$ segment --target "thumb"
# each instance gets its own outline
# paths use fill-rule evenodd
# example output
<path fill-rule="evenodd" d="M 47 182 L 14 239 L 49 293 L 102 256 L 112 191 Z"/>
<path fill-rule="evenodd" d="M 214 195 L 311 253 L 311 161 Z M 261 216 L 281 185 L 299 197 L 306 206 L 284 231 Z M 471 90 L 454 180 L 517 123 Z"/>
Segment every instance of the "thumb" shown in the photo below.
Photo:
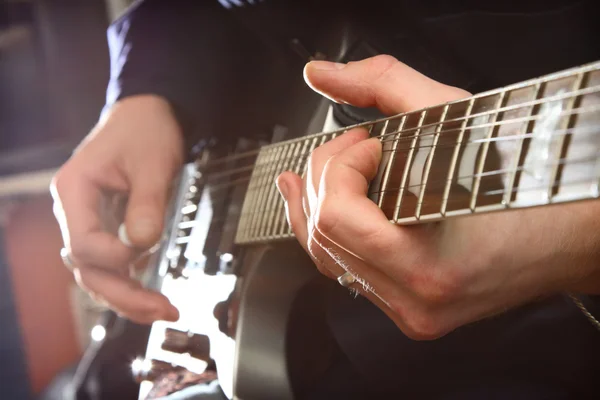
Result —
<path fill-rule="evenodd" d="M 131 178 L 131 184 L 129 200 L 127 206 L 125 218 L 125 226 L 126 236 L 128 240 L 134 247 L 147 248 L 155 244 L 158 240 L 162 231 L 168 193 L 171 181 L 171 176 L 163 171 L 153 173 L 146 168 L 135 173 Z"/>
<path fill-rule="evenodd" d="M 469 93 L 461 89 L 443 84 L 431 79 L 388 55 L 381 55 L 359 61 L 342 64 L 323 61 L 314 61 L 307 64 L 304 70 L 305 81 L 314 90 L 336 102 L 344 102 L 359 107 L 370 107 L 375 106 L 380 109 L 383 113 L 392 114 L 411 111 L 470 96 Z"/>

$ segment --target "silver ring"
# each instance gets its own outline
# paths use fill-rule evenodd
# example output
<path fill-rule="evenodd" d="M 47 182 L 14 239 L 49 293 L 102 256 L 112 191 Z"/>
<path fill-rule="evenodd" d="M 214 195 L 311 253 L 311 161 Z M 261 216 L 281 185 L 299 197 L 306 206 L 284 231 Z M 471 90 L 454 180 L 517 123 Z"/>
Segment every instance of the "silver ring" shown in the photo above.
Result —
<path fill-rule="evenodd" d="M 73 271 L 74 267 L 74 263 L 70 257 L 70 252 L 67 248 L 63 247 L 60 251 L 60 255 L 62 259 L 63 263 L 69 270 Z"/>
<path fill-rule="evenodd" d="M 356 280 L 354 276 L 350 273 L 349 272 L 345 272 L 345 273 L 338 277 L 337 279 L 340 285 L 344 287 L 348 287 L 354 283 L 356 282 Z"/>

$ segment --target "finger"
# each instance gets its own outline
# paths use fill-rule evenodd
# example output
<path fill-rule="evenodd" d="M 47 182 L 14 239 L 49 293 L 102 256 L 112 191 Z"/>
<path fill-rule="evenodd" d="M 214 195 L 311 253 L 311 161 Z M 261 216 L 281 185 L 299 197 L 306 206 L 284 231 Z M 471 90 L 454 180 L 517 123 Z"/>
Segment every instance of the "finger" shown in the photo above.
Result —
<path fill-rule="evenodd" d="M 65 245 L 69 249 L 74 264 L 93 265 L 123 271 L 133 256 L 134 252 L 119 241 L 117 237 L 109 232 L 105 231 L 100 215 L 101 202 L 103 195 L 98 185 L 83 174 L 69 174 L 68 172 L 56 175 L 51 186 L 51 192 L 55 202 L 53 209 L 61 228 Z"/>
<path fill-rule="evenodd" d="M 340 151 L 351 146 L 360 141 L 365 140 L 368 136 L 368 131 L 363 128 L 353 129 L 322 145 L 313 151 L 309 159 L 307 173 L 303 195 L 309 207 L 309 216 L 313 215 L 317 204 L 318 190 L 323 170 L 328 160 Z"/>
<path fill-rule="evenodd" d="M 328 161 L 324 171 L 319 192 L 319 203 L 316 218 L 317 229 L 330 240 L 363 260 L 368 260 L 375 254 L 387 254 L 377 265 L 393 266 L 394 270 L 403 265 L 414 265 L 423 261 L 410 259 L 416 254 L 419 245 L 415 235 L 416 230 L 411 230 L 411 235 L 406 234 L 405 230 L 390 223 L 381 210 L 370 200 L 366 197 L 369 182 L 376 173 L 381 153 L 381 144 L 374 138 L 356 144 L 342 151 Z"/>
<path fill-rule="evenodd" d="M 277 186 L 285 202 L 286 210 L 286 216 L 289 224 L 297 239 L 305 250 L 312 258 L 320 272 L 331 278 L 335 278 L 328 270 L 324 268 L 321 260 L 325 254 L 314 254 L 311 243 L 311 238 L 308 229 L 309 229 L 307 219 L 302 206 L 302 188 L 304 185 L 302 178 L 291 172 L 284 172 L 277 178 Z"/>
<path fill-rule="evenodd" d="M 158 320 L 176 321 L 179 317 L 179 312 L 169 301 L 166 297 L 159 293 L 144 289 L 139 282 L 119 274 L 99 268 L 91 267 L 75 269 L 75 276 L 78 283 L 81 287 L 90 292 L 119 313 L 131 320 L 138 323 L 148 324 Z"/>
<path fill-rule="evenodd" d="M 130 173 L 130 194 L 125 217 L 125 235 L 129 241 L 134 247 L 141 248 L 148 248 L 157 242 L 162 232 L 167 201 L 171 183 L 173 172 L 166 169 L 158 168 L 142 169 L 138 169 Z M 165 165 L 165 163 L 156 163 L 156 165 Z"/>
<path fill-rule="evenodd" d="M 335 101 L 349 103 L 358 107 L 366 107 L 377 106 L 383 113 L 392 114 L 410 111 L 453 100 L 467 97 L 471 94 L 463 90 L 442 84 L 420 73 L 390 56 L 380 55 L 371 58 L 346 64 L 338 64 L 325 61 L 315 61 L 308 63 L 305 67 L 304 74 L 307 84 L 314 90 Z"/>

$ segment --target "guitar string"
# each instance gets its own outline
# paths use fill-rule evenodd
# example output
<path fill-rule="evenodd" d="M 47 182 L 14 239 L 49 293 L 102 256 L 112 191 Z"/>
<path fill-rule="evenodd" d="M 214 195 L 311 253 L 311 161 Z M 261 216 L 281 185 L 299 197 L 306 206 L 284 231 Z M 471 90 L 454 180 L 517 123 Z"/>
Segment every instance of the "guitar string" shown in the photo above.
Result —
<path fill-rule="evenodd" d="M 453 177 L 452 182 L 473 178 L 482 178 L 501 175 L 509 173 L 526 172 L 528 167 L 526 164 L 515 168 L 490 170 L 477 174 L 464 175 Z M 384 190 L 370 191 L 368 195 L 391 193 L 413 188 L 419 188 L 423 186 L 427 186 L 431 189 L 437 184 L 442 184 L 443 189 L 449 180 L 445 179 L 435 180 L 417 184 L 401 186 Z M 552 163 L 547 163 L 541 164 L 545 168 L 551 168 L 562 165 L 570 165 L 585 164 L 593 161 L 597 161 L 598 157 L 585 157 L 583 158 L 570 159 L 566 158 L 558 159 Z M 242 185 L 250 181 L 252 177 L 248 177 L 239 179 L 235 181 L 214 186 L 209 186 L 208 189 L 211 195 L 219 191 L 233 187 Z M 273 188 L 274 182 L 270 182 L 247 188 L 246 193 L 246 197 L 250 192 L 269 187 Z M 437 174 L 447 172 L 447 168 L 443 166 L 433 166 L 430 173 Z M 215 202 L 226 198 L 228 194 L 224 192 L 224 196 L 220 196 L 211 197 L 211 202 Z M 195 205 L 200 205 L 199 198 L 195 198 L 199 202 Z M 595 133 L 600 133 L 600 131 L 595 131 Z M 192 202 L 192 199 L 187 200 Z"/>
<path fill-rule="evenodd" d="M 308 152 L 290 158 L 286 157 L 245 167 L 249 170 L 254 169 L 258 170 L 259 167 L 267 168 L 274 167 L 283 162 L 293 162 L 309 156 L 313 152 Z M 508 136 L 496 137 L 472 140 L 470 139 L 464 142 L 460 143 L 461 146 L 467 146 L 473 144 L 481 144 L 494 142 L 498 141 L 519 140 L 528 133 Z M 400 154 L 409 152 L 416 148 L 426 148 L 431 147 L 442 148 L 453 148 L 458 147 L 459 143 L 451 143 L 440 145 L 427 145 L 421 146 L 416 144 L 410 147 L 393 150 L 386 150 L 383 152 L 393 152 Z M 600 105 L 583 109 L 579 108 L 556 115 L 561 117 L 573 115 L 579 115 L 590 112 L 596 112 L 600 111 Z M 520 118 L 518 122 L 526 122 L 539 119 L 543 116 L 538 115 L 536 116 Z M 491 128 L 496 126 L 513 122 L 515 120 L 499 121 L 493 124 L 488 124 L 485 126 Z M 576 133 L 580 129 L 590 129 L 585 127 L 571 128 L 570 132 L 565 132 L 564 134 Z M 458 129 L 458 131 L 463 130 L 471 130 L 475 128 L 470 127 L 467 129 Z M 222 171 L 223 176 L 227 176 L 227 171 Z M 440 131 L 439 136 L 447 132 Z M 528 135 L 535 137 L 533 132 Z M 418 135 L 412 138 L 415 139 L 420 137 Z M 237 170 L 231 173 L 239 172 Z"/>
<path fill-rule="evenodd" d="M 464 179 L 497 177 L 497 176 L 515 172 L 527 172 L 527 166 L 520 166 L 516 171 L 512 169 L 491 171 L 487 171 L 480 174 L 467 175 L 455 177 L 449 182 L 447 179 L 430 181 L 428 184 L 420 184 L 406 185 L 395 188 L 385 189 L 387 190 L 370 191 L 367 196 L 386 194 L 400 193 L 402 191 L 420 188 L 427 185 L 429 194 L 434 193 L 436 189 L 443 191 L 448 183 L 450 182 L 454 185 L 458 184 L 457 182 Z M 556 166 L 568 164 L 568 165 L 587 164 L 591 161 L 597 161 L 598 157 L 586 157 L 576 160 L 578 161 L 562 159 L 558 162 L 552 163 L 546 163 L 543 167 L 549 170 Z M 262 210 L 266 211 L 261 203 L 258 210 L 246 212 L 244 215 L 254 214 Z M 530 187 L 521 187 L 521 190 L 528 190 Z M 504 189 L 498 189 L 498 193 L 506 191 Z M 448 169 L 439 168 L 440 171 L 444 172 Z M 451 198 L 459 195 L 453 192 Z M 470 199 L 471 193 L 466 194 Z M 535 179 L 538 181 L 542 181 L 542 179 Z M 568 184 L 568 181 L 563 182 Z"/>
<path fill-rule="evenodd" d="M 560 100 L 564 100 L 600 92 L 600 85 L 577 90 L 557 95 L 494 109 L 489 111 L 473 114 L 466 115 L 458 118 L 441 121 L 425 125 L 420 125 L 398 131 L 390 132 L 374 136 L 372 137 L 384 137 L 415 130 L 419 130 L 453 122 L 458 122 L 477 118 L 483 116 L 490 116 L 508 111 L 512 111 L 527 107 L 531 107 L 548 102 Z M 265 146 L 267 148 L 273 148 L 305 140 L 310 140 L 316 138 L 333 134 L 339 134 L 355 128 L 362 128 L 373 127 L 384 122 L 398 119 L 411 114 L 421 114 L 425 111 L 444 106 L 444 104 L 409 112 L 378 120 L 366 122 L 342 128 L 335 131 L 310 135 L 306 137 L 291 140 L 287 142 L 273 144 Z M 470 126 L 471 129 L 488 126 L 488 124 Z M 467 103 L 472 99 L 470 98 L 458 101 Z"/>
<path fill-rule="evenodd" d="M 467 115 L 459 118 L 451 119 L 414 127 L 404 129 L 373 136 L 374 137 L 381 138 L 400 134 L 399 138 L 394 140 L 411 140 L 416 136 L 402 136 L 402 134 L 410 131 L 427 129 L 427 128 L 450 123 L 463 121 L 478 118 L 484 116 L 490 116 L 508 111 L 514 111 L 520 109 L 554 101 L 571 99 L 570 98 L 593 94 L 600 92 L 600 85 L 569 92 L 559 95 L 552 96 L 518 104 L 499 108 L 490 111 Z M 203 167 L 208 168 L 226 162 L 255 155 L 269 148 L 273 149 L 280 146 L 284 146 L 307 140 L 311 140 L 319 137 L 342 133 L 355 128 L 374 126 L 384 121 L 390 121 L 402 118 L 410 114 L 421 113 L 428 109 L 424 109 L 396 115 L 380 120 L 367 122 L 343 128 L 335 131 L 316 134 L 280 143 L 276 143 L 264 146 L 260 149 L 235 154 L 214 160 L 209 160 Z M 465 129 L 474 129 L 494 126 L 505 123 L 517 122 L 523 118 L 517 118 L 515 119 L 495 122 L 465 127 Z M 461 130 L 461 128 L 454 128 L 456 129 L 446 130 L 442 129 L 438 132 L 418 135 L 418 137 L 441 134 L 451 131 Z M 460 102 L 470 102 L 470 98 L 462 100 Z M 539 117 L 539 115 L 535 115 L 527 118 L 534 118 Z M 443 105 L 433 107 L 442 107 Z"/>
<path fill-rule="evenodd" d="M 522 166 L 517 168 L 505 169 L 498 169 L 485 171 L 480 174 L 465 175 L 455 178 L 456 179 L 477 178 L 491 175 L 516 172 L 525 170 L 527 166 Z M 271 176 L 273 180 L 269 179 L 267 183 L 258 184 L 249 188 L 248 189 L 248 193 L 266 188 L 267 187 L 271 187 L 278 173 L 271 170 L 260 174 L 255 179 Z M 447 172 L 448 170 L 447 166 L 432 165 L 430 172 L 434 174 Z M 578 159 L 574 159 L 570 160 L 566 159 L 559 159 L 555 161 L 556 165 L 570 164 L 571 162 L 575 163 L 582 160 Z M 425 184 L 416 184 L 418 185 L 405 186 L 401 186 L 396 189 L 389 189 L 392 191 L 404 189 L 411 187 L 422 186 Z M 597 135 L 600 131 L 596 128 L 593 130 L 588 129 L 588 133 Z M 378 193 L 382 193 L 385 191 L 378 191 Z M 593 161 L 591 159 L 587 160 L 585 161 Z"/>
<path fill-rule="evenodd" d="M 561 187 L 586 184 L 595 184 L 598 180 L 579 180 L 566 183 L 555 182 L 553 185 L 545 185 L 537 187 L 531 187 L 525 190 L 520 190 L 517 188 L 512 188 L 511 193 L 523 193 L 539 191 L 560 186 Z M 470 195 L 465 198 L 450 198 L 447 202 L 447 209 L 446 213 L 451 212 L 465 210 L 469 210 L 469 205 Z M 420 204 L 424 207 L 427 207 L 432 205 L 437 207 L 439 211 L 439 202 L 430 202 L 424 201 L 420 203 L 418 201 L 410 204 L 416 208 Z M 491 192 L 481 192 L 478 197 L 493 196 L 499 196 L 501 193 Z M 244 229 L 239 230 L 240 233 L 245 233 L 250 230 L 256 229 L 256 226 L 251 226 L 249 225 Z M 440 211 L 430 212 L 423 214 L 418 218 L 422 218 L 425 216 L 439 214 Z M 400 215 L 399 219 L 406 218 L 417 218 L 413 211 L 410 215 L 404 216 Z M 272 234 L 268 235 L 251 235 L 255 237 L 268 236 L 272 236 Z M 519 207 L 511 207 L 510 204 L 505 209 L 513 209 Z M 261 215 L 266 214 L 267 210 L 263 210 Z M 255 214 L 261 212 L 261 211 L 256 211 L 250 214 Z M 475 207 L 485 206 L 488 204 L 483 204 Z M 279 208 L 274 208 L 268 211 L 276 210 Z M 535 204 L 539 206 L 543 204 Z M 507 191 L 502 192 L 507 194 Z"/>
<path fill-rule="evenodd" d="M 567 186 L 587 184 L 591 185 L 597 183 L 597 180 L 593 179 L 589 179 L 587 180 L 579 180 L 562 183 L 555 181 L 553 185 L 541 185 L 538 187 L 530 187 L 524 190 L 520 190 L 517 188 L 512 188 L 511 193 L 523 193 L 539 191 L 560 186 L 562 187 Z M 447 205 L 459 206 L 461 207 L 451 210 L 447 210 L 447 212 L 453 211 L 469 210 L 469 206 L 464 204 L 468 202 L 470 196 L 466 196 L 469 198 L 449 199 Z M 278 207 L 274 207 L 268 210 L 261 210 L 245 214 L 248 215 L 254 215 L 258 213 L 262 215 L 281 209 Z M 479 192 L 480 197 L 489 196 L 497 196 L 501 193 L 496 193 L 495 191 Z M 422 203 L 416 202 L 411 204 L 416 206 L 421 203 L 423 206 L 437 205 L 440 203 L 423 201 Z M 416 218 L 413 212 L 412 214 L 401 218 Z M 434 212 L 421 215 L 421 219 L 424 216 L 433 214 L 437 214 L 440 212 Z M 246 230 L 256 229 L 256 226 L 248 226 Z M 506 209 L 511 209 L 510 205 L 506 205 Z M 188 238 L 193 235 L 185 236 L 182 238 Z M 225 218 L 221 218 L 221 220 L 227 220 L 226 216 Z M 485 206 L 488 204 L 483 204 L 481 206 Z M 273 234 L 263 236 L 272 236 Z M 280 226 L 278 230 L 282 230 Z M 243 228 L 240 232 L 244 232 Z M 259 237 L 262 235 L 257 235 L 255 236 Z M 512 208 L 519 208 L 513 206 Z"/>
<path fill-rule="evenodd" d="M 299 157 L 291 158 L 285 158 L 268 163 L 264 163 L 263 167 L 274 167 L 278 164 L 292 164 L 297 161 L 303 157 L 307 157 L 305 153 Z M 467 146 L 473 143 L 483 143 L 487 141 L 497 140 L 499 138 L 490 138 L 486 140 L 481 139 L 474 141 L 469 140 L 459 145 L 463 146 Z M 228 173 L 230 174 L 253 169 L 258 169 L 258 165 L 256 166 L 250 166 L 240 169 L 239 168 L 235 171 Z M 567 113 L 562 113 L 565 115 L 569 115 L 575 113 L 579 114 L 584 111 L 590 112 L 590 108 L 582 110 L 579 108 Z M 517 135 L 513 138 L 507 137 L 503 137 L 502 140 L 519 139 L 523 138 L 526 134 L 524 135 Z M 238 157 L 245 156 L 252 154 L 256 154 L 256 152 L 246 152 L 245 155 L 238 154 Z M 408 148 L 404 149 L 401 149 L 401 151 L 409 151 L 417 146 Z M 447 147 L 455 147 L 459 144 L 450 144 L 452 145 L 447 145 Z M 488 127 L 494 126 L 496 124 L 484 124 Z M 508 120 L 506 121 L 499 121 L 505 123 L 512 122 L 512 120 Z M 253 187 L 252 190 L 259 189 L 262 187 L 260 186 L 258 187 Z M 596 107 L 592 107 L 591 110 L 592 111 L 596 110 Z M 435 147 L 441 148 L 444 145 L 439 145 Z M 442 129 L 440 132 L 435 134 L 440 134 L 444 132 Z M 262 178 L 261 173 L 256 178 Z M 576 129 L 571 129 L 572 134 Z M 267 175 L 268 175 L 273 171 L 268 171 Z M 474 127 L 469 127 L 469 129 L 474 129 Z M 534 117 L 539 118 L 539 115 Z M 523 118 L 520 119 L 523 123 Z M 422 148 L 427 147 L 425 146 L 421 146 Z M 496 112 L 500 112 L 498 109 Z M 268 168 L 271 170 L 274 168 Z M 265 186 L 270 186 L 270 184 Z"/>
<path fill-rule="evenodd" d="M 391 153 L 401 154 L 405 152 L 409 152 L 415 149 L 425 149 L 429 148 L 442 149 L 453 149 L 460 145 L 466 147 L 470 145 L 474 145 L 486 143 L 526 139 L 535 138 L 537 134 L 533 133 L 518 134 L 514 135 L 497 137 L 486 139 L 477 139 L 460 143 L 454 143 L 430 145 L 420 145 L 416 144 L 410 147 L 393 150 L 382 150 L 382 154 Z M 262 167 L 266 168 L 271 167 L 276 168 L 277 161 L 263 164 L 251 165 L 230 171 L 225 171 L 217 173 L 208 173 L 206 179 L 209 182 L 217 177 L 224 177 L 242 172 L 258 170 Z M 573 134 L 577 134 L 579 138 L 587 134 L 598 134 L 597 127 L 577 127 L 553 131 L 552 138 Z M 279 163 L 285 164 L 286 163 L 290 164 L 294 161 L 303 161 L 309 157 L 312 153 L 306 153 L 299 156 L 279 159 Z M 255 176 L 258 178 L 268 175 L 263 170 L 262 173 Z M 282 169 L 281 172 L 289 170 L 287 169 Z"/>
<path fill-rule="evenodd" d="M 531 186 L 519 188 L 517 187 L 512 189 L 512 193 L 525 193 L 531 191 L 535 191 L 553 188 L 561 183 L 565 187 L 576 184 L 589 183 L 591 184 L 598 183 L 599 176 L 582 180 L 571 180 L 565 181 L 559 180 L 555 180 L 551 186 L 549 182 L 538 186 Z M 261 208 L 243 213 L 240 212 L 240 215 L 253 215 L 270 212 L 279 209 L 281 204 L 274 208 Z M 493 191 L 482 192 L 477 195 L 481 196 L 494 196 L 507 193 L 506 189 L 497 189 Z M 584 164 L 590 161 L 597 161 L 597 157 L 582 158 L 570 165 Z M 452 200 L 452 196 L 449 197 L 450 201 L 464 201 L 464 198 L 456 199 L 457 196 L 462 196 L 469 199 L 471 198 L 471 192 L 462 194 L 454 194 L 455 200 Z M 424 186 L 421 184 L 417 185 L 412 185 L 401 188 L 386 190 L 386 193 L 398 192 L 402 189 L 414 188 Z M 475 174 L 454 178 L 453 182 L 460 179 L 481 176 L 484 174 Z M 443 189 L 448 181 L 447 180 L 441 181 L 432 181 L 432 183 L 444 183 L 439 187 Z M 553 163 L 551 164 L 545 164 L 544 167 L 548 170 L 559 164 Z M 203 207 L 199 207 L 198 211 L 204 211 L 213 207 L 206 205 Z M 561 159 L 563 163 L 569 160 Z M 429 205 L 434 204 L 440 204 L 431 202 Z M 408 196 L 414 196 L 411 192 Z M 378 193 L 384 193 L 384 191 L 379 191 Z"/>
<path fill-rule="evenodd" d="M 265 232 L 254 236 L 273 236 L 277 231 L 279 235 L 281 230 L 285 229 L 286 219 L 283 207 L 284 205 L 282 200 L 278 198 L 273 207 L 266 208 L 244 213 L 233 214 L 225 214 L 218 218 L 214 218 L 210 221 L 226 221 L 234 218 L 239 222 L 239 217 L 251 217 L 257 215 L 265 215 L 273 213 L 272 222 L 266 221 L 258 221 L 262 227 L 260 232 Z M 562 182 L 555 181 L 553 185 L 544 184 L 542 185 L 524 188 L 512 188 L 511 193 L 519 193 L 519 194 L 536 191 L 544 191 L 559 186 L 562 188 L 570 186 L 583 184 L 590 185 L 597 183 L 597 179 L 585 179 L 581 180 Z M 468 204 L 471 199 L 470 193 L 456 194 L 446 199 L 446 203 L 447 211 L 465 210 L 469 209 Z M 507 193 L 506 189 L 485 191 L 478 194 L 478 198 L 489 196 L 503 196 Z M 425 201 L 410 203 L 411 208 L 421 205 L 423 207 L 433 206 L 438 210 L 441 202 L 424 200 Z M 259 229 L 256 224 L 250 225 L 245 229 L 239 229 L 241 233 L 253 229 Z M 413 212 L 405 216 L 400 215 L 400 218 L 416 218 Z M 424 216 L 438 213 L 441 211 L 425 212 L 421 217 Z M 183 229 L 193 229 L 198 222 L 194 221 L 195 223 Z M 412 193 L 406 197 L 413 197 Z M 478 206 L 484 206 L 488 204 L 481 204 Z M 512 208 L 509 204 L 506 208 Z M 271 229 L 267 228 L 270 224 Z"/>

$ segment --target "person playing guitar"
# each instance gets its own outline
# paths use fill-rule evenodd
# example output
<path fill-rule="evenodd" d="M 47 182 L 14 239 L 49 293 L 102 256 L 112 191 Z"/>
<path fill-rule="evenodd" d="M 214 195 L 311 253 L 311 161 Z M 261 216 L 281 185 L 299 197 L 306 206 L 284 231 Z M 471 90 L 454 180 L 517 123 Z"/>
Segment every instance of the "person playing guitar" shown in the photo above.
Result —
<path fill-rule="evenodd" d="M 152 246 L 160 237 L 170 184 L 196 139 L 213 135 L 222 126 L 227 133 L 253 129 L 226 118 L 223 110 L 237 109 L 264 121 L 281 110 L 272 81 L 282 78 L 264 57 L 281 36 L 303 35 L 311 40 L 328 35 L 319 23 L 310 26 L 308 20 L 335 21 L 348 16 L 373 46 L 362 56 L 314 60 L 291 70 L 316 92 L 345 107 L 374 108 L 389 116 L 471 96 L 470 94 L 600 59 L 591 2 L 527 1 L 517 6 L 496 2 L 381 2 L 343 6 L 337 2 L 266 2 L 226 11 L 216 2 L 145 0 L 137 4 L 112 25 L 108 35 L 113 63 L 107 105 L 99 122 L 57 174 L 52 185 L 56 213 L 77 283 L 122 315 L 138 323 L 178 319 L 178 311 L 164 295 L 145 289 L 128 275 L 127 266 L 140 250 Z M 276 180 L 295 236 L 322 274 L 361 294 L 355 299 L 345 296 L 343 287 L 331 297 L 330 328 L 340 348 L 339 356 L 313 390 L 302 395 L 306 399 L 397 397 L 448 399 L 461 398 L 592 398 L 600 365 L 600 334 L 561 293 L 585 294 L 590 311 L 600 311 L 600 202 L 594 201 L 482 215 L 417 226 L 395 226 L 367 196 L 368 184 L 375 177 L 382 154 L 381 142 L 356 128 L 313 150 L 305 179 L 287 171 Z M 127 192 L 128 200 L 124 221 L 126 242 L 103 230 L 97 209 L 103 192 Z M 291 34 L 295 24 L 255 30 L 256 18 L 285 19 L 294 14 L 305 31 Z M 260 85 L 265 85 L 264 114 L 254 115 L 253 96 L 260 96 Z M 253 10 L 263 11 L 262 17 L 244 14 Z M 235 8 L 235 2 L 219 2 Z"/>

